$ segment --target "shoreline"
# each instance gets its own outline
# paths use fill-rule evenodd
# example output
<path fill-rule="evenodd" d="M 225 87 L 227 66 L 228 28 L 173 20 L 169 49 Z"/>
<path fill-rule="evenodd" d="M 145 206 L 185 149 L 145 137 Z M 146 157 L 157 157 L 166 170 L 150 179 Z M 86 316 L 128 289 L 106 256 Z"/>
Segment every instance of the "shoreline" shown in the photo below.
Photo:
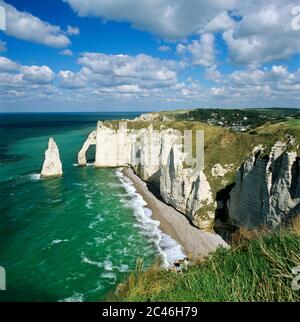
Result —
<path fill-rule="evenodd" d="M 152 192 L 150 192 L 145 182 L 136 175 L 132 169 L 128 167 L 124 167 L 121 171 L 124 176 L 131 180 L 137 193 L 141 195 L 147 204 L 147 206 L 152 212 L 152 219 L 156 220 L 160 222 L 159 228 L 163 233 L 168 235 L 173 239 L 181 246 L 188 257 L 197 258 L 206 256 L 211 252 L 215 251 L 217 247 L 221 245 L 228 248 L 228 245 L 219 235 L 203 231 L 191 225 L 187 218 L 182 214 L 170 206 L 155 197 Z"/>

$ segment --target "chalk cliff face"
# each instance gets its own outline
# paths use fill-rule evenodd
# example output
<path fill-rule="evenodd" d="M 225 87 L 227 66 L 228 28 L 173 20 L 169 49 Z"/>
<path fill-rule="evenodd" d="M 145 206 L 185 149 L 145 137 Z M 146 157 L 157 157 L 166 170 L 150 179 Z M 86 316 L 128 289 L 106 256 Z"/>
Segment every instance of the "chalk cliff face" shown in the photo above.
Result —
<path fill-rule="evenodd" d="M 45 158 L 42 169 L 41 173 L 41 177 L 58 177 L 62 175 L 63 174 L 62 169 L 62 164 L 60 159 L 58 147 L 52 137 L 49 140 L 48 144 L 48 148 L 45 152 Z"/>
<path fill-rule="evenodd" d="M 167 164 L 162 166 L 160 180 L 160 192 L 165 202 L 169 204 L 186 215 L 195 225 L 206 230 L 211 225 L 211 221 L 202 219 L 197 216 L 197 211 L 205 206 L 213 204 L 213 200 L 210 186 L 203 171 L 189 168 L 183 168 L 183 156 L 179 149 L 176 145 L 173 145 L 168 156 Z"/>
<path fill-rule="evenodd" d="M 86 157 L 86 153 L 90 146 L 91 145 L 95 145 L 96 143 L 96 131 L 92 131 L 94 132 L 91 132 L 87 139 L 84 143 L 82 148 L 81 149 L 78 154 L 78 165 L 83 166 L 85 166 L 87 163 Z"/>
<path fill-rule="evenodd" d="M 103 122 L 98 122 L 96 133 L 90 135 L 79 155 L 79 164 L 85 162 L 84 154 L 90 144 L 96 143 L 95 167 L 113 167 L 130 166 L 140 178 L 153 184 L 157 189 L 165 202 L 184 214 L 196 226 L 203 229 L 208 229 L 213 226 L 216 208 L 222 207 L 229 217 L 231 223 L 235 225 L 250 228 L 265 226 L 272 228 L 282 224 L 300 211 L 300 160 L 295 152 L 289 152 L 295 141 L 278 142 L 273 146 L 269 155 L 263 157 L 264 149 L 262 145 L 257 146 L 253 151 L 251 156 L 241 165 L 236 175 L 235 185 L 221 205 L 214 200 L 212 191 L 209 181 L 201 168 L 193 168 L 186 167 L 185 162 L 186 153 L 182 151 L 183 138 L 180 132 L 173 129 L 167 129 L 163 128 L 159 131 L 155 131 L 152 126 L 138 130 L 127 130 L 127 123 L 120 123 L 120 127 L 116 130 L 111 126 L 104 126 Z M 229 171 L 233 170 L 233 164 L 225 165 L 215 164 L 210 170 L 213 178 L 222 177 Z"/>
<path fill-rule="evenodd" d="M 255 228 L 259 226 L 266 226 L 271 229 L 285 222 L 291 217 L 300 212 L 300 161 L 295 152 L 288 152 L 286 143 L 278 141 L 272 148 L 268 157 L 260 157 L 262 146 L 254 151 L 255 155 L 251 156 L 239 169 L 236 176 L 236 183 L 230 194 L 230 198 L 228 202 L 228 211 L 230 219 L 235 225 L 250 228 Z"/>
<path fill-rule="evenodd" d="M 127 130 L 126 123 L 121 124 L 118 131 L 99 122 L 97 127 L 96 142 L 96 150 L 95 167 L 108 167 L 131 166 L 138 175 L 144 180 L 153 183 L 159 190 L 161 196 L 166 203 L 171 205 L 184 214 L 196 225 L 202 228 L 208 228 L 212 221 L 202 221 L 198 216 L 198 211 L 201 207 L 213 204 L 213 200 L 210 186 L 202 170 L 192 169 L 183 167 L 185 156 L 181 149 L 182 139 L 181 133 L 172 129 L 163 129 L 159 131 L 153 130 L 152 126 L 138 131 L 132 130 Z"/>

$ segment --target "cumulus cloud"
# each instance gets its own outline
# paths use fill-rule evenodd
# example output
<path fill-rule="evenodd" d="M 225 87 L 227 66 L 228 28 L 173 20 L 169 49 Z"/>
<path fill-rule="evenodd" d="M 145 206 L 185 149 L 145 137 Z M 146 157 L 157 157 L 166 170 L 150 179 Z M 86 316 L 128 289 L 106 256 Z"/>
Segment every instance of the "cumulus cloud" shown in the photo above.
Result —
<path fill-rule="evenodd" d="M 52 82 L 55 77 L 55 73 L 47 66 L 28 66 L 19 64 L 5 57 L 0 57 L 0 101 L 7 103 L 11 102 L 15 105 L 18 101 L 21 105 L 34 100 L 38 101 L 41 100 L 50 99 L 55 94 L 57 94 L 58 90 L 53 84 Z"/>
<path fill-rule="evenodd" d="M 69 71 L 60 71 L 58 74 L 58 76 L 61 82 L 60 85 L 61 87 L 69 89 L 76 89 L 81 88 L 86 86 L 87 78 L 81 73 L 76 73 Z"/>
<path fill-rule="evenodd" d="M 68 24 L 66 33 L 69 35 L 79 35 L 80 33 L 80 31 L 78 27 L 74 27 L 69 25 Z"/>
<path fill-rule="evenodd" d="M 54 78 L 55 75 L 53 71 L 47 66 L 37 66 L 31 65 L 33 66 L 22 66 L 20 67 L 20 71 L 22 75 L 22 78 L 27 82 L 33 83 L 36 84 L 47 84 L 51 82 Z"/>
<path fill-rule="evenodd" d="M 186 37 L 198 31 L 210 20 L 222 13 L 234 8 L 234 4 L 237 0 L 204 0 L 200 1 L 190 0 L 181 0 L 177 1 L 171 0 L 116 0 L 112 1 L 84 0 L 63 0 L 69 3 L 74 10 L 81 16 L 94 16 L 102 18 L 103 20 L 124 21 L 129 22 L 136 28 L 150 32 L 164 38 L 175 39 Z"/>
<path fill-rule="evenodd" d="M 133 27 L 150 32 L 162 38 L 177 39 L 184 38 L 198 34 L 206 40 L 211 41 L 207 35 L 214 34 L 219 32 L 223 33 L 223 38 L 227 45 L 231 61 L 240 64 L 259 64 L 289 57 L 300 52 L 299 32 L 292 28 L 292 8 L 299 4 L 297 0 L 281 0 L 267 1 L 255 0 L 251 1 L 233 0 L 224 1 L 220 0 L 180 0 L 176 1 L 170 0 L 116 0 L 112 1 L 84 0 L 64 0 L 81 16 L 96 16 L 104 20 L 125 21 L 131 23 Z M 206 66 L 212 63 L 213 52 L 209 47 L 212 43 L 202 44 L 200 40 L 192 42 L 184 48 L 194 57 L 194 64 Z"/>
<path fill-rule="evenodd" d="M 7 4 L 0 0 L 0 5 L 6 9 L 6 28 L 5 32 L 7 35 L 15 37 L 19 39 L 30 41 L 41 44 L 58 48 L 67 46 L 71 43 L 69 39 L 61 29 L 59 26 L 52 25 L 47 22 L 43 21 L 29 13 L 25 12 L 21 12 L 11 5 Z"/>
<path fill-rule="evenodd" d="M 235 22 L 228 14 L 227 12 L 224 12 L 220 14 L 207 23 L 205 27 L 203 28 L 205 32 L 207 32 L 211 33 L 225 31 L 229 29 L 234 28 L 236 23 Z"/>
<path fill-rule="evenodd" d="M 158 50 L 162 52 L 167 52 L 171 50 L 172 49 L 168 46 L 166 45 L 162 45 L 158 47 Z"/>
<path fill-rule="evenodd" d="M 234 102 L 237 98 L 239 102 L 246 102 L 250 105 L 263 102 L 268 105 L 268 106 L 285 102 L 285 104 L 290 103 L 295 106 L 300 99 L 300 68 L 294 72 L 290 72 L 285 66 L 279 65 L 274 65 L 270 68 L 265 68 L 261 69 L 257 68 L 249 68 L 245 70 L 238 70 L 228 74 L 222 74 L 215 68 L 211 68 L 207 70 L 206 77 L 214 82 L 218 85 L 211 88 L 211 92 L 216 98 L 217 96 L 221 99 L 225 98 L 229 101 Z M 253 93 L 255 93 L 255 102 L 253 99 Z"/>
<path fill-rule="evenodd" d="M 65 56 L 73 56 L 73 52 L 69 49 L 65 49 L 61 51 L 60 50 L 59 54 Z"/>
<path fill-rule="evenodd" d="M 0 72 L 14 72 L 18 70 L 19 66 L 17 63 L 5 57 L 0 57 Z"/>
<path fill-rule="evenodd" d="M 92 73 L 95 77 L 99 76 L 99 80 L 108 78 L 110 80 L 114 80 L 120 83 L 129 83 L 131 84 L 136 81 L 143 83 L 146 86 L 150 84 L 156 83 L 161 86 L 164 83 L 168 84 L 176 82 L 177 78 L 176 72 L 178 65 L 175 61 L 169 60 L 163 60 L 142 54 L 136 56 L 122 55 L 108 55 L 101 53 L 85 53 L 78 59 L 78 63 L 87 68 L 83 71 L 86 73 Z"/>
<path fill-rule="evenodd" d="M 197 40 L 193 40 L 190 44 L 186 45 L 182 44 L 177 45 L 177 54 L 185 56 L 190 60 L 193 65 L 205 66 L 206 67 L 213 65 L 215 61 L 214 35 L 210 33 L 205 33 Z"/>
<path fill-rule="evenodd" d="M 166 93 L 172 91 L 177 82 L 177 73 L 180 68 L 178 63 L 172 60 L 163 60 L 142 54 L 136 56 L 124 55 L 108 55 L 101 53 L 89 53 L 83 53 L 77 61 L 81 67 L 80 71 L 75 73 L 70 71 L 59 71 L 58 76 L 59 84 L 60 88 L 64 89 L 80 91 L 82 95 L 86 95 L 85 99 L 97 98 L 97 100 L 104 98 L 112 100 L 115 99 L 121 100 L 126 99 L 127 101 L 133 99 L 138 100 L 152 97 L 153 99 L 166 95 Z"/>
<path fill-rule="evenodd" d="M 291 23 L 293 17 L 291 13 L 292 9 L 296 4 L 295 1 L 278 0 L 271 3 L 262 1 L 263 2 L 254 1 L 247 6 L 239 8 L 239 12 L 242 17 L 241 21 L 231 28 L 224 32 L 223 36 L 229 48 L 231 58 L 233 62 L 244 64 L 259 64 L 275 60 L 288 58 L 292 55 L 300 52 L 300 48 L 299 33 L 294 30 Z"/>

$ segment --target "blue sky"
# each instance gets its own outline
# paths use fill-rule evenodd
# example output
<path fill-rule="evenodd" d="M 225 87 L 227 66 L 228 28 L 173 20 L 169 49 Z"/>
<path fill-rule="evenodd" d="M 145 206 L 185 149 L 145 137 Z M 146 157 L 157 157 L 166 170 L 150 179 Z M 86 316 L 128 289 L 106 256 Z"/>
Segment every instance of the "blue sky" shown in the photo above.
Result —
<path fill-rule="evenodd" d="M 0 0 L 0 6 L 4 7 L 6 14 L 6 30 L 0 31 L 0 112 L 37 111 L 98 111 L 153 110 L 202 107 L 300 107 L 300 1 L 286 0 L 264 1 L 253 0 L 246 5 L 245 1 L 233 0 L 116 0 L 112 1 L 104 0 L 25 0 Z"/>

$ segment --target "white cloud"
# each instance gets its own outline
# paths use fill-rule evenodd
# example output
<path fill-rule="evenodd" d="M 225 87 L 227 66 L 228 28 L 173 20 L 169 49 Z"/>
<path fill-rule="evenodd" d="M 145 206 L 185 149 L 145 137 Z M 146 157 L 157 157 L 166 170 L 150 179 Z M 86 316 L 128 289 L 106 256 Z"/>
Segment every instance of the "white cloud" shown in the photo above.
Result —
<path fill-rule="evenodd" d="M 156 99 L 159 97 L 165 97 L 167 92 L 172 92 L 177 82 L 177 73 L 180 67 L 178 63 L 172 60 L 163 60 L 142 54 L 136 56 L 122 55 L 108 55 L 101 53 L 85 53 L 77 60 L 81 67 L 80 71 L 75 73 L 70 71 L 60 71 L 58 74 L 59 84 L 60 88 L 65 89 L 80 91 L 85 100 L 98 100 L 105 99 L 122 101 L 139 100 L 150 98 Z"/>
<path fill-rule="evenodd" d="M 201 35 L 200 40 L 193 40 L 189 45 L 179 44 L 177 47 L 177 53 L 180 55 L 186 55 L 193 65 L 198 65 L 207 67 L 213 65 L 215 61 L 214 35 L 210 33 L 205 33 Z"/>
<path fill-rule="evenodd" d="M 20 71 L 24 80 L 31 83 L 38 84 L 47 84 L 51 82 L 54 78 L 55 75 L 53 71 L 47 66 L 37 66 L 31 65 L 33 66 L 22 66 L 20 67 Z"/>
<path fill-rule="evenodd" d="M 0 57 L 0 72 L 14 72 L 18 70 L 19 66 L 18 64 L 11 60 L 5 57 Z"/>
<path fill-rule="evenodd" d="M 78 59 L 78 62 L 90 71 L 84 70 L 88 73 L 91 72 L 96 75 L 100 75 L 100 79 L 113 78 L 118 82 L 124 83 L 128 82 L 130 83 L 137 81 L 150 84 L 156 82 L 160 84 L 167 83 L 167 84 L 176 82 L 177 78 L 176 69 L 179 67 L 175 61 L 163 60 L 142 54 L 136 56 L 122 55 L 108 55 L 100 53 L 84 53 L 81 58 Z"/>
<path fill-rule="evenodd" d="M 200 30 L 207 22 L 225 11 L 233 9 L 236 0 L 203 0 L 199 1 L 191 0 L 117 0 L 112 1 L 86 0 L 63 0 L 69 3 L 74 10 L 81 16 L 93 16 L 100 17 L 105 20 L 122 21 L 130 22 L 135 27 L 155 34 L 163 38 L 178 39 L 188 36 Z"/>
<path fill-rule="evenodd" d="M 6 29 L 5 33 L 10 36 L 16 37 L 16 38 L 54 47 L 65 47 L 70 44 L 70 40 L 64 33 L 59 26 L 52 25 L 47 22 L 43 21 L 29 13 L 25 12 L 20 12 L 14 7 L 0 0 L 0 5 L 6 9 Z"/>
<path fill-rule="evenodd" d="M 204 31 L 210 33 L 225 31 L 229 29 L 234 28 L 235 24 L 234 20 L 229 16 L 227 12 L 224 12 L 219 15 L 215 17 L 210 21 L 208 23 L 204 28 Z"/>
<path fill-rule="evenodd" d="M 235 28 L 231 28 L 224 32 L 223 36 L 229 48 L 232 61 L 237 63 L 246 64 L 259 64 L 280 59 L 285 59 L 296 53 L 300 53 L 300 48 L 299 33 L 292 29 L 291 22 L 293 17 L 291 14 L 292 7 L 295 5 L 295 1 L 290 1 L 278 0 L 271 3 L 262 1 L 263 2 L 253 1 L 247 6 L 241 6 L 239 11 L 242 16 L 242 20 L 236 24 Z"/>
<path fill-rule="evenodd" d="M 60 85 L 61 87 L 69 89 L 75 89 L 85 87 L 86 85 L 87 80 L 85 76 L 81 73 L 74 73 L 70 71 L 60 71 L 58 74 L 58 76 L 61 82 Z"/>
<path fill-rule="evenodd" d="M 80 33 L 80 31 L 78 27 L 74 27 L 69 25 L 68 24 L 66 33 L 69 35 L 79 35 Z"/>
<path fill-rule="evenodd" d="M 167 52 L 171 50 L 171 48 L 170 47 L 165 45 L 162 45 L 158 47 L 158 50 L 162 52 Z"/>
<path fill-rule="evenodd" d="M 73 56 L 73 52 L 69 49 L 65 49 L 61 51 L 60 50 L 59 54 L 65 56 Z"/>
<path fill-rule="evenodd" d="M 0 57 L 0 101 L 2 102 L 15 104 L 20 103 L 23 107 L 26 103 L 34 101 L 42 101 L 49 100 L 55 93 L 57 96 L 58 89 L 51 83 L 55 76 L 54 72 L 47 66 L 29 66 L 21 65 L 4 57 Z"/>
<path fill-rule="evenodd" d="M 6 42 L 5 41 L 1 41 L 0 39 L 0 52 L 4 52 L 7 51 Z"/>
<path fill-rule="evenodd" d="M 269 106 L 280 104 L 287 107 L 287 104 L 297 105 L 300 99 L 299 82 L 300 84 L 300 69 L 292 73 L 285 66 L 279 65 L 274 65 L 269 69 L 250 68 L 243 70 L 238 70 L 228 74 L 222 74 L 214 68 L 208 69 L 206 75 L 207 78 L 215 82 L 219 86 L 213 86 L 211 89 L 211 93 L 234 103 L 237 100 L 246 103 L 251 106 L 257 104 L 265 104 Z"/>
<path fill-rule="evenodd" d="M 259 64 L 289 57 L 300 52 L 299 30 L 297 33 L 291 26 L 294 17 L 291 12 L 293 7 L 300 4 L 298 0 L 280 0 L 268 1 L 254 0 L 250 1 L 234 0 L 177 0 L 116 0 L 112 1 L 86 0 L 64 0 L 81 16 L 94 16 L 102 18 L 103 20 L 124 21 L 131 23 L 133 27 L 153 33 L 162 38 L 179 39 L 199 34 L 212 34 L 223 31 L 223 38 L 227 44 L 232 62 L 242 64 Z M 205 52 L 198 41 L 190 43 L 190 53 L 195 57 L 195 64 L 206 66 L 212 63 L 212 50 Z M 232 17 L 240 17 L 238 19 Z"/>

